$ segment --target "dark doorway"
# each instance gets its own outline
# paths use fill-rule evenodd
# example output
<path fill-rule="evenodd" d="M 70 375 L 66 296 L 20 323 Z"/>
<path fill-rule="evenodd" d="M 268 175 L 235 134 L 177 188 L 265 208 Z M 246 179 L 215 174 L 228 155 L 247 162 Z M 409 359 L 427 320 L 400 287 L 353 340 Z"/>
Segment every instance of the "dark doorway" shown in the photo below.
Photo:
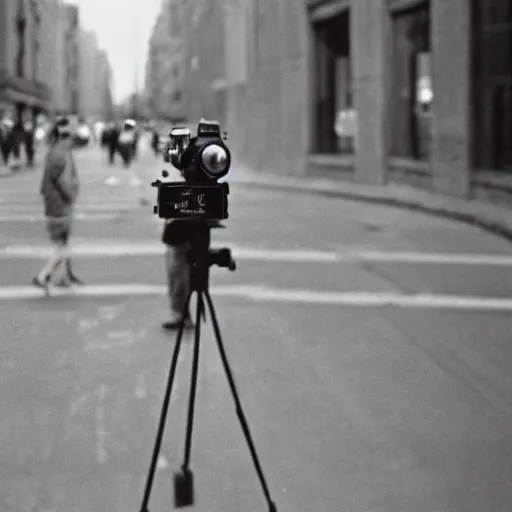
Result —
<path fill-rule="evenodd" d="M 472 100 L 473 108 L 473 160 L 475 168 L 489 170 L 512 171 L 512 0 L 472 0 L 473 52 Z"/>
<path fill-rule="evenodd" d="M 391 155 L 399 157 L 420 160 L 428 160 L 430 156 L 431 122 L 431 106 L 434 93 L 433 89 L 431 69 L 430 6 L 430 2 L 426 1 L 415 7 L 395 13 L 392 18 L 393 47 L 392 66 L 392 96 L 390 114 L 392 122 L 391 143 Z"/>
<path fill-rule="evenodd" d="M 315 120 L 313 132 L 312 151 L 316 153 L 353 153 L 353 141 L 348 136 L 343 141 L 336 135 L 335 126 L 337 115 L 341 112 L 349 112 L 353 109 L 350 46 L 350 17 L 348 9 L 330 19 L 314 23 L 314 82 Z"/>

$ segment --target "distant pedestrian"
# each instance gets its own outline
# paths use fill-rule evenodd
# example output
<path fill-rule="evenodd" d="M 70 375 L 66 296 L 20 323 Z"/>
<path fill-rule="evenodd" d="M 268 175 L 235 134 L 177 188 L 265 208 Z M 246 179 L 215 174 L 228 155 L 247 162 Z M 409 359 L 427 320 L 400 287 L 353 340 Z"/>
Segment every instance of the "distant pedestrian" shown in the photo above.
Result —
<path fill-rule="evenodd" d="M 59 137 L 58 136 L 58 128 L 57 124 L 60 118 L 53 122 L 50 126 L 48 130 L 47 138 L 47 142 L 50 147 L 54 146 L 57 142 Z"/>
<path fill-rule="evenodd" d="M 132 151 L 133 159 L 137 161 L 138 155 L 139 144 L 140 134 L 140 127 L 136 125 L 135 124 L 134 131 L 133 149 Z"/>
<path fill-rule="evenodd" d="M 105 129 L 102 140 L 102 143 L 107 147 L 108 153 L 109 164 L 113 166 L 115 159 L 115 155 L 118 150 L 119 137 L 120 131 L 116 123 L 113 122 Z"/>
<path fill-rule="evenodd" d="M 125 167 L 129 167 L 134 157 L 134 153 L 137 142 L 135 128 L 136 130 L 136 124 L 134 120 L 129 119 L 124 122 L 122 131 L 120 133 L 118 139 L 118 150 L 122 158 Z"/>
<path fill-rule="evenodd" d="M 159 147 L 160 137 L 158 131 L 153 126 L 152 131 L 152 133 L 151 146 L 153 150 L 156 157 L 160 156 L 159 155 Z"/>
<path fill-rule="evenodd" d="M 40 192 L 43 197 L 48 230 L 50 238 L 55 246 L 55 253 L 32 281 L 35 286 L 42 287 L 48 292 L 48 287 L 57 270 L 61 268 L 65 275 L 56 285 L 65 287 L 75 284 L 84 284 L 72 272 L 68 243 L 72 224 L 73 210 L 79 191 L 79 181 L 71 149 L 73 141 L 71 128 L 67 118 L 62 118 L 56 123 L 55 130 L 56 141 L 47 154 Z"/>
<path fill-rule="evenodd" d="M 8 117 L 4 117 L 0 122 L 0 149 L 1 155 L 5 165 L 8 165 L 11 148 L 12 140 L 12 130 L 14 123 Z"/>
<path fill-rule="evenodd" d="M 9 142 L 8 147 L 9 153 L 8 157 L 10 161 L 10 168 L 17 171 L 21 166 L 21 148 L 25 143 L 26 136 L 24 127 L 20 119 L 15 123 L 10 134 Z"/>
<path fill-rule="evenodd" d="M 28 167 L 33 167 L 34 162 L 35 150 L 35 127 L 33 121 L 28 121 L 24 123 L 24 131 L 25 135 L 24 136 L 25 150 L 27 161 Z"/>

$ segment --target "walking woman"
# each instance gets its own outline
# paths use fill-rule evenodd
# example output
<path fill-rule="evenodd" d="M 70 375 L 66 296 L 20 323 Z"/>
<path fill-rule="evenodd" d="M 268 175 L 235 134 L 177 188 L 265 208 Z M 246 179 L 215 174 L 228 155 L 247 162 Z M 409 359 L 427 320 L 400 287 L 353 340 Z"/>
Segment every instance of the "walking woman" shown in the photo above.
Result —
<path fill-rule="evenodd" d="M 44 288 L 48 294 L 48 287 L 57 270 L 61 268 L 64 272 L 64 276 L 55 285 L 67 287 L 73 284 L 84 284 L 72 272 L 68 243 L 71 228 L 73 213 L 73 208 L 78 196 L 79 188 L 79 183 L 76 169 L 71 151 L 72 142 L 72 134 L 68 119 L 64 117 L 57 121 L 54 132 L 56 137 L 55 142 L 47 154 L 41 188 L 47 220 L 47 227 L 50 238 L 55 247 L 55 253 L 32 281 L 33 285 Z"/>

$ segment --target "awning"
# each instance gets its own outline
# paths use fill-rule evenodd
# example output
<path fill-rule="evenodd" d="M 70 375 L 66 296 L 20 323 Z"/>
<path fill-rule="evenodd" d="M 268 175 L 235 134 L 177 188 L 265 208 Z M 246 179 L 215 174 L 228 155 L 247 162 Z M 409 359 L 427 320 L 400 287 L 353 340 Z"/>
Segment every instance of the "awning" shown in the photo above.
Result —
<path fill-rule="evenodd" d="M 0 70 L 0 96 L 6 100 L 16 103 L 24 103 L 30 106 L 47 109 L 50 105 L 52 94 L 50 88 L 45 84 L 22 77 L 17 77 L 10 74 L 4 70 Z"/>
<path fill-rule="evenodd" d="M 23 103 L 31 107 L 38 107 L 44 109 L 48 109 L 50 105 L 48 101 L 43 100 L 35 96 L 17 90 L 10 87 L 2 89 L 0 93 L 3 98 L 7 101 L 13 103 Z"/>

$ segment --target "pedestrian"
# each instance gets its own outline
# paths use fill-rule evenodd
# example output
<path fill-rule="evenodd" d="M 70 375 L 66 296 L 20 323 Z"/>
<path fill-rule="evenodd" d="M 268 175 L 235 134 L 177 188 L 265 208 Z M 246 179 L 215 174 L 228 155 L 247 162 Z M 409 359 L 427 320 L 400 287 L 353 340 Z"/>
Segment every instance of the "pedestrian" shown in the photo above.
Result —
<path fill-rule="evenodd" d="M 56 137 L 54 145 L 50 148 L 46 157 L 45 166 L 40 191 L 43 197 L 48 230 L 50 238 L 55 247 L 55 253 L 32 281 L 34 285 L 45 289 L 47 293 L 49 284 L 58 269 L 62 269 L 65 275 L 55 285 L 67 287 L 73 284 L 83 284 L 83 282 L 74 275 L 72 270 L 68 244 L 73 215 L 73 208 L 78 196 L 79 188 L 79 182 L 76 168 L 71 150 L 73 141 L 71 127 L 67 118 L 63 117 L 57 121 L 54 132 Z"/>
<path fill-rule="evenodd" d="M 18 170 L 21 166 L 21 146 L 25 145 L 26 137 L 25 128 L 20 118 L 15 123 L 12 129 L 10 136 L 10 141 L 9 148 L 13 158 L 10 165 L 11 169 Z"/>
<path fill-rule="evenodd" d="M 170 321 L 163 323 L 162 327 L 167 330 L 174 330 L 179 328 L 183 315 L 185 322 L 185 328 L 194 328 L 189 310 L 184 311 L 191 288 L 190 275 L 190 265 L 188 259 L 188 253 L 191 248 L 191 236 L 201 223 L 193 219 L 182 220 L 166 219 L 162 236 L 162 241 L 166 246 L 166 253 L 165 258 L 168 286 L 168 294 L 170 303 L 171 317 Z M 183 168 L 190 169 L 193 165 L 192 152 L 185 152 L 182 157 Z M 182 171 L 179 175 L 173 176 L 173 181 L 185 181 Z M 190 140 L 189 147 L 193 147 L 196 138 Z"/>
<path fill-rule="evenodd" d="M 114 127 L 114 123 L 110 122 L 110 123 L 106 124 L 102 130 L 100 136 L 100 149 L 104 149 L 108 147 L 108 142 L 110 133 Z"/>
<path fill-rule="evenodd" d="M 129 167 L 134 157 L 134 153 L 136 142 L 136 135 L 135 131 L 136 125 L 135 121 L 128 119 L 123 123 L 123 128 L 119 135 L 118 140 L 118 150 L 122 158 L 125 167 Z"/>
<path fill-rule="evenodd" d="M 46 140 L 48 146 L 52 147 L 57 143 L 58 139 L 57 121 L 56 121 L 52 124 L 51 124 L 48 130 Z"/>
<path fill-rule="evenodd" d="M 108 149 L 109 164 L 112 165 L 114 164 L 115 155 L 118 150 L 119 137 L 120 133 L 117 123 L 113 122 L 109 126 L 106 130 L 104 141 Z"/>
<path fill-rule="evenodd" d="M 0 149 L 3 161 L 6 166 L 7 166 L 9 162 L 9 158 L 11 150 L 12 138 L 12 130 L 14 123 L 8 117 L 4 117 L 0 122 Z"/>
<path fill-rule="evenodd" d="M 159 147 L 160 137 L 158 132 L 156 128 L 152 126 L 151 130 L 152 136 L 151 142 L 151 146 L 153 150 L 156 157 L 160 156 L 159 155 Z"/>
<path fill-rule="evenodd" d="M 27 161 L 27 166 L 32 168 L 34 163 L 35 147 L 35 127 L 33 121 L 30 120 L 24 123 L 25 140 L 24 138 L 25 146 L 25 150 Z"/>
<path fill-rule="evenodd" d="M 175 330 L 179 328 L 190 291 L 191 286 L 190 279 L 190 266 L 188 262 L 187 254 L 190 249 L 189 235 L 193 222 L 192 220 L 181 221 L 169 219 L 165 221 L 162 237 L 162 241 L 166 246 L 165 261 L 171 317 L 169 321 L 163 323 L 162 327 L 167 330 Z M 193 328 L 193 324 L 189 310 L 185 314 L 185 328 Z"/>

